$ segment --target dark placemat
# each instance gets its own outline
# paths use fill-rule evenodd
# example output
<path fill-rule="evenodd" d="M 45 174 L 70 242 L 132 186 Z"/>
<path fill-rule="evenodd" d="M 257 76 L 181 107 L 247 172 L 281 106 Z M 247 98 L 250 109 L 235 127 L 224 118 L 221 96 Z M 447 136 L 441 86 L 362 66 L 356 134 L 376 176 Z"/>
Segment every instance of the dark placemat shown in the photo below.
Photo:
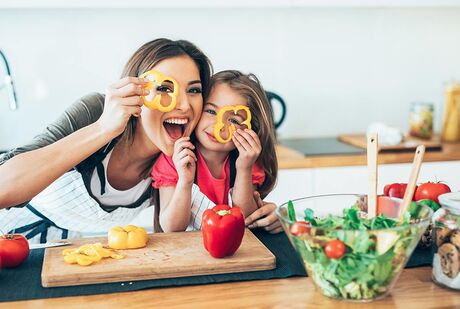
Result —
<path fill-rule="evenodd" d="M 100 294 L 139 290 L 151 288 L 229 282 L 238 281 L 259 280 L 277 278 L 285 278 L 295 276 L 306 276 L 305 270 L 284 233 L 273 235 L 267 233 L 262 230 L 253 230 L 254 234 L 265 244 L 277 258 L 277 267 L 273 270 L 201 276 L 162 279 L 138 281 L 65 287 L 45 288 L 41 287 L 41 270 L 43 261 L 44 249 L 38 249 L 32 250 L 30 255 L 26 262 L 16 269 L 4 269 L 0 271 L 0 301 L 10 301 L 34 299 L 70 296 Z M 417 249 L 406 266 L 413 267 L 431 265 L 432 258 L 431 249 Z"/>
<path fill-rule="evenodd" d="M 425 248 L 417 247 L 414 251 L 408 262 L 406 266 L 406 268 L 410 268 L 426 266 L 431 266 L 433 261 L 434 252 L 433 252 L 431 247 L 427 248 Z"/>
<path fill-rule="evenodd" d="M 38 249 L 32 250 L 30 255 L 26 262 L 19 267 L 14 269 L 3 269 L 0 273 L 0 301 L 9 301 L 44 298 L 111 293 L 138 290 L 150 288 L 227 282 L 236 281 L 258 280 L 276 278 L 285 278 L 293 276 L 304 276 L 306 275 L 302 265 L 296 255 L 284 233 L 273 235 L 267 233 L 262 230 L 255 230 L 254 233 L 271 251 L 277 257 L 277 267 L 273 270 L 201 276 L 149 280 L 115 283 L 65 287 L 45 288 L 41 287 L 41 271 L 44 253 L 44 249 Z"/>

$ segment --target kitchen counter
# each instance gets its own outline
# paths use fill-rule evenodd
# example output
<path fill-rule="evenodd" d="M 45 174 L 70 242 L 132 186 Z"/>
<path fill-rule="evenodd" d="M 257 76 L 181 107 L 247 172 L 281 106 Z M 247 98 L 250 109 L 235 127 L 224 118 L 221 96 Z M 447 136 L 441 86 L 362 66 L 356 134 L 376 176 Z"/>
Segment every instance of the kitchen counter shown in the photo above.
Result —
<path fill-rule="evenodd" d="M 95 308 L 102 307 L 113 308 L 117 307 L 130 308 L 160 307 L 189 308 L 193 307 L 210 308 L 248 308 L 259 307 L 268 308 L 272 307 L 281 308 L 295 307 L 304 308 L 308 306 L 314 308 L 322 307 L 333 308 L 368 308 L 371 304 L 339 301 L 322 296 L 314 287 L 310 278 L 304 277 L 296 277 L 286 279 L 264 280 L 168 288 L 153 289 L 131 292 L 97 295 L 44 299 L 16 302 L 10 302 L 0 303 L 0 308 L 35 308 L 52 307 L 78 308 L 82 307 Z M 373 308 L 451 308 L 460 306 L 460 299 L 458 292 L 437 286 L 431 280 L 431 267 L 421 267 L 419 268 L 405 269 L 392 291 L 391 295 L 385 298 L 371 303 Z"/>
<path fill-rule="evenodd" d="M 279 143 L 276 147 L 278 158 L 279 169 L 286 169 L 308 168 L 331 167 L 352 166 L 367 165 L 367 158 L 365 153 L 337 154 L 332 154 L 305 156 L 305 155 L 293 149 L 280 144 Z M 444 143 L 441 151 L 426 151 L 424 158 L 424 162 L 453 161 L 460 160 L 460 143 Z M 379 164 L 410 163 L 413 162 L 414 152 L 397 152 L 393 153 L 389 153 L 379 154 L 378 160 Z"/>

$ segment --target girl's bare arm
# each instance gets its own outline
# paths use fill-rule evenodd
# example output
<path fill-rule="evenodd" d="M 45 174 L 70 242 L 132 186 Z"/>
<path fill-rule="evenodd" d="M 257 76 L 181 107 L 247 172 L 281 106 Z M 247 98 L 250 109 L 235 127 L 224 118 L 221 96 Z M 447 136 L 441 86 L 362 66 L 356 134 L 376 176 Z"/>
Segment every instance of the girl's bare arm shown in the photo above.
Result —
<path fill-rule="evenodd" d="M 160 224 L 164 232 L 174 232 L 185 231 L 189 223 L 191 214 L 191 206 L 192 184 L 188 185 L 183 185 L 179 184 L 175 186 L 160 187 Z"/>

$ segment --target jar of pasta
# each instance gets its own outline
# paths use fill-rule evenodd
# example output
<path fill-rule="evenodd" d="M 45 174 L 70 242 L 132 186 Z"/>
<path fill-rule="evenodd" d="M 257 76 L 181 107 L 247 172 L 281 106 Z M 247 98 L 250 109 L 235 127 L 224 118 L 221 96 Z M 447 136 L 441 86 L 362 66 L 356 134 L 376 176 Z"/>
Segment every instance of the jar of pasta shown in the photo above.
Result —
<path fill-rule="evenodd" d="M 435 283 L 447 287 L 460 290 L 460 192 L 453 192 L 441 195 L 438 199 L 442 207 L 436 211 L 433 217 L 434 224 L 435 250 L 433 261 L 432 277 Z"/>
<path fill-rule="evenodd" d="M 445 93 L 445 100 L 443 122 L 441 135 L 442 141 L 447 142 L 456 142 L 460 141 L 460 84 L 451 83 L 447 87 Z"/>
<path fill-rule="evenodd" d="M 409 134 L 414 137 L 418 138 L 427 139 L 431 139 L 433 132 L 433 112 L 434 108 L 432 103 L 415 102 L 411 104 L 409 120 Z"/>

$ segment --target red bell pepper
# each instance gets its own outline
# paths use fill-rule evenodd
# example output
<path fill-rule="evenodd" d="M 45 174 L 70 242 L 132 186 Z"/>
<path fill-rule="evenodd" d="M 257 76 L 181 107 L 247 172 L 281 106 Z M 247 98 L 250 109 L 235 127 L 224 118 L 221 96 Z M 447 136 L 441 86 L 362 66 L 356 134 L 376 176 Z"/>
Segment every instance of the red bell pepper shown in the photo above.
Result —
<path fill-rule="evenodd" d="M 235 206 L 231 207 L 227 205 L 216 205 L 216 206 L 205 211 L 202 218 L 202 229 L 204 245 L 205 249 L 215 258 L 222 258 L 226 256 L 230 256 L 234 254 L 241 244 L 245 228 L 244 216 L 240 208 Z"/>

